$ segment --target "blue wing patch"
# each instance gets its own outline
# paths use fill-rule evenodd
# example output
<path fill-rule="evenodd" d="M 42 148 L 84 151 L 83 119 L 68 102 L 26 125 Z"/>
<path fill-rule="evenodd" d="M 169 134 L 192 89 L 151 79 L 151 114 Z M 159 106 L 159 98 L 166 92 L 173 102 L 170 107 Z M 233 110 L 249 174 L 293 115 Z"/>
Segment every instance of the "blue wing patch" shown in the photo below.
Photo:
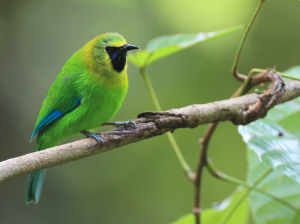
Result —
<path fill-rule="evenodd" d="M 34 130 L 29 141 L 30 142 L 36 134 L 37 134 L 42 130 L 48 126 L 53 122 L 63 115 L 69 112 L 74 109 L 81 104 L 81 102 L 82 96 L 81 96 L 77 98 L 75 97 L 69 100 L 66 104 L 61 106 L 59 109 L 60 110 L 53 110 L 51 111 L 36 125 Z"/>

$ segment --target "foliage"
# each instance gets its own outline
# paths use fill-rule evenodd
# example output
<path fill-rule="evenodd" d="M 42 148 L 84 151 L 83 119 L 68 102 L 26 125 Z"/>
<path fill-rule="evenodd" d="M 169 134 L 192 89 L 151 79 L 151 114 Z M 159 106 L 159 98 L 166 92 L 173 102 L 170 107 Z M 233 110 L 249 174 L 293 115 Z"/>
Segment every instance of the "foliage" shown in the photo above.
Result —
<path fill-rule="evenodd" d="M 143 68 L 160 59 L 184 49 L 192 46 L 198 43 L 220 37 L 231 33 L 243 27 L 241 26 L 237 27 L 214 32 L 203 33 L 205 32 L 200 32 L 197 34 L 179 34 L 166 36 L 158 37 L 150 41 L 147 45 L 145 50 L 140 50 L 135 53 L 128 56 L 128 60 L 134 64 L 139 68 Z"/>
<path fill-rule="evenodd" d="M 248 156 L 248 182 L 252 184 L 263 175 L 267 172 L 271 172 L 257 186 L 270 194 L 282 199 L 282 201 L 275 200 L 265 195 L 255 192 L 251 192 L 249 199 L 252 213 L 257 223 L 299 223 L 300 219 L 299 209 L 300 207 L 300 153 L 300 137 L 299 133 L 300 97 L 296 99 L 274 107 L 264 119 L 258 120 L 246 126 L 239 126 L 238 130 L 249 148 Z M 296 66 L 284 72 L 296 77 L 300 77 L 300 71 L 299 66 Z"/>
<path fill-rule="evenodd" d="M 245 194 L 247 197 L 247 190 L 242 187 L 239 187 L 227 198 L 221 202 L 217 204 L 216 202 L 213 208 L 206 209 L 202 212 L 201 221 L 204 223 L 221 223 L 234 224 L 238 223 L 240 224 L 244 224 L 248 223 L 248 218 L 249 208 L 247 199 L 245 198 Z M 171 224 L 195 224 L 195 219 L 194 214 L 187 214 Z"/>
<path fill-rule="evenodd" d="M 201 215 L 201 219 L 203 223 L 214 223 L 218 224 L 231 223 L 247 223 L 249 214 L 247 202 L 249 197 L 251 211 L 257 223 L 284 223 L 297 224 L 300 220 L 299 210 L 300 202 L 300 132 L 298 127 L 300 126 L 299 112 L 300 106 L 300 98 L 294 100 L 278 106 L 271 110 L 268 116 L 264 119 L 253 122 L 246 126 L 239 126 L 238 129 L 249 149 L 247 155 L 249 165 L 246 185 L 253 186 L 248 189 L 238 190 L 214 208 L 204 210 Z M 206 40 L 223 36 L 239 29 L 241 27 L 237 27 L 221 31 L 205 33 L 191 34 L 180 34 L 167 36 L 156 38 L 149 42 L 145 50 L 140 50 L 134 54 L 128 56 L 129 61 L 137 66 L 142 71 L 150 64 L 155 61 Z M 174 224 L 189 224 L 195 223 L 195 219 L 194 214 L 187 214 L 177 220 Z M 284 72 L 289 75 L 296 78 L 300 78 L 300 67 L 296 66 Z M 146 86 L 151 86 L 149 90 L 154 102 L 158 102 L 151 84 L 149 78 L 145 78 Z M 260 189 L 259 193 L 255 188 Z M 142 72 L 142 76 L 146 75 Z"/>
<path fill-rule="evenodd" d="M 276 106 L 265 119 L 256 121 L 246 126 L 239 126 L 238 130 L 242 136 L 244 141 L 253 152 L 248 150 L 248 162 L 249 166 L 247 183 L 261 190 L 260 193 L 252 189 L 236 192 L 222 202 L 218 207 L 204 210 L 201 216 L 202 223 L 248 223 L 248 211 L 247 207 L 248 193 L 252 213 L 257 223 L 298 223 L 300 216 L 298 212 L 300 204 L 300 141 L 299 120 L 300 97 L 283 105 Z M 129 61 L 137 66 L 142 71 L 150 64 L 155 61 L 206 40 L 223 36 L 237 30 L 242 27 L 237 27 L 221 31 L 205 33 L 191 34 L 180 34 L 167 36 L 156 38 L 149 42 L 145 50 L 140 50 L 135 53 L 128 56 Z M 174 224 L 187 224 L 195 222 L 194 214 L 188 214 L 177 220 Z M 295 77 L 295 79 L 300 77 L 300 67 L 296 66 L 284 72 L 290 76 Z M 149 90 L 154 102 L 158 102 L 153 89 Z M 152 86 L 149 79 L 145 79 L 146 85 Z M 259 160 L 253 153 L 257 153 Z M 290 81 L 286 77 L 284 81 Z M 142 72 L 142 76 L 146 75 Z"/>

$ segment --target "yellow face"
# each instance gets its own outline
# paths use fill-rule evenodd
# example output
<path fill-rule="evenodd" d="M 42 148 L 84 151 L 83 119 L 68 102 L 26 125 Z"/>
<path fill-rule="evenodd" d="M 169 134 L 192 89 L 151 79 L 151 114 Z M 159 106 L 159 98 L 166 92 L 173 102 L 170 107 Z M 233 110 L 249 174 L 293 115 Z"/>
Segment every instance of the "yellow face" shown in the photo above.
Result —
<path fill-rule="evenodd" d="M 120 48 L 126 44 L 126 40 L 120 35 L 116 33 L 106 33 L 95 38 L 89 42 L 84 46 L 84 54 L 86 62 L 89 66 L 94 72 L 103 74 L 104 75 L 108 73 L 113 72 L 114 70 L 112 62 L 111 57 L 108 53 L 107 50 L 109 47 L 118 49 L 119 48 Z M 125 70 L 126 68 L 126 64 L 124 68 Z"/>

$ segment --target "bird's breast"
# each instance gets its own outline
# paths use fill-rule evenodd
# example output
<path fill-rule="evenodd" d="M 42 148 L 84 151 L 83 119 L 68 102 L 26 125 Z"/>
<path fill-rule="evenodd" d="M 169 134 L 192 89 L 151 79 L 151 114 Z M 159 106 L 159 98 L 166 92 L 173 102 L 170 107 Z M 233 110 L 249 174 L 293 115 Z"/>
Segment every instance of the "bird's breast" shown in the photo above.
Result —
<path fill-rule="evenodd" d="M 97 78 L 87 85 L 85 87 L 82 91 L 82 95 L 83 95 L 81 107 L 84 112 L 84 117 L 89 117 L 91 122 L 90 121 L 88 125 L 87 130 L 96 128 L 113 118 L 121 106 L 127 92 L 128 86 L 128 82 L 127 75 L 126 73 L 121 77 L 113 79 L 105 79 L 105 77 Z"/>

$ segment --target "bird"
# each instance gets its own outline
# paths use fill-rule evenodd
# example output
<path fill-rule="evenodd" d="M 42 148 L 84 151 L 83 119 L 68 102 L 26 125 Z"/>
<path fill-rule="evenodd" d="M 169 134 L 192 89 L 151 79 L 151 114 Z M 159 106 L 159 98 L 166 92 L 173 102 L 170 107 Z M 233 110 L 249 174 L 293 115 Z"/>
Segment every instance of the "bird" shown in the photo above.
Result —
<path fill-rule="evenodd" d="M 39 113 L 34 130 L 30 138 L 30 143 L 37 134 L 36 152 L 44 149 L 58 145 L 61 141 L 71 136 L 81 133 L 96 140 L 101 144 L 103 140 L 97 133 L 89 132 L 97 129 L 102 125 L 112 119 L 120 108 L 128 89 L 127 64 L 126 60 L 127 52 L 139 48 L 131 44 L 127 44 L 123 36 L 117 33 L 106 33 L 96 37 L 79 50 L 72 55 L 70 59 L 66 62 L 61 71 L 48 91 Z M 26 204 L 38 202 L 40 197 L 46 169 L 30 173 L 27 185 L 25 197 Z M 132 120 L 123 122 L 109 122 L 115 126 L 126 126 L 134 124 Z"/>

